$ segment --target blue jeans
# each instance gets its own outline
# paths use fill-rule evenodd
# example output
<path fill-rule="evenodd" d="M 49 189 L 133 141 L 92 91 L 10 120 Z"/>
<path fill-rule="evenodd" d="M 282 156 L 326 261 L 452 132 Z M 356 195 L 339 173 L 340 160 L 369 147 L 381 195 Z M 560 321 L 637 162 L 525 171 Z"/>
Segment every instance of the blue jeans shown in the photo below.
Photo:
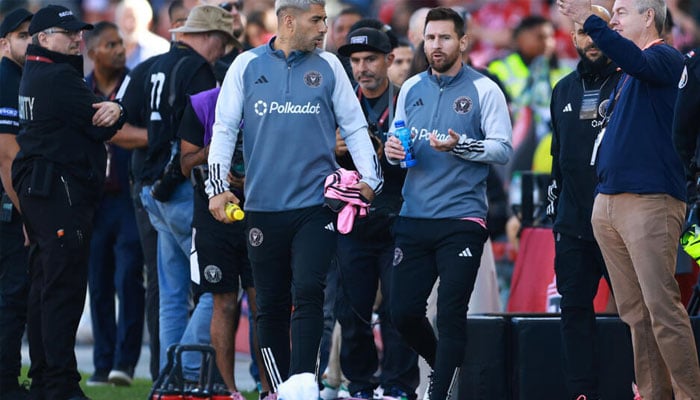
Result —
<path fill-rule="evenodd" d="M 208 292 L 201 295 L 188 324 L 179 343 L 186 344 L 211 344 L 210 327 L 213 309 L 213 297 L 212 293 Z M 183 374 L 186 379 L 193 380 L 197 380 L 199 374 L 201 363 L 201 354 L 196 352 L 186 352 L 182 354 Z"/>
<path fill-rule="evenodd" d="M 151 185 L 147 185 L 142 188 L 141 195 L 142 202 L 152 224 L 158 233 L 157 264 L 160 309 L 159 326 L 160 354 L 165 355 L 169 346 L 180 342 L 187 325 L 189 315 L 190 271 L 189 257 L 191 246 L 191 230 L 193 203 L 193 188 L 187 180 L 177 187 L 170 200 L 166 202 L 157 201 L 150 194 Z M 160 371 L 166 364 L 166 357 L 160 357 Z"/>
<path fill-rule="evenodd" d="M 93 351 L 93 361 L 96 372 L 107 373 L 112 369 L 127 370 L 135 367 L 140 355 L 142 341 L 144 318 L 143 254 L 141 249 L 132 201 L 128 195 L 122 194 L 115 195 L 105 194 L 96 212 L 90 249 L 88 278 L 93 332 L 95 343 Z M 115 292 L 119 299 L 119 314 L 115 315 Z"/>

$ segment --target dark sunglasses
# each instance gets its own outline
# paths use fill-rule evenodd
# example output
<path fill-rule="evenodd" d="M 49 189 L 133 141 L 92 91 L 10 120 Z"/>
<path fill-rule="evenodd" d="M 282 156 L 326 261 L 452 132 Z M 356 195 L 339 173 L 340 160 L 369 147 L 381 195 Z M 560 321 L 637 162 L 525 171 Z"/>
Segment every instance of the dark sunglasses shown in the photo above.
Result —
<path fill-rule="evenodd" d="M 243 6 L 243 2 L 240 0 L 239 1 L 231 2 L 224 2 L 218 5 L 220 7 L 229 12 L 231 12 L 234 7 L 239 12 L 242 10 Z"/>

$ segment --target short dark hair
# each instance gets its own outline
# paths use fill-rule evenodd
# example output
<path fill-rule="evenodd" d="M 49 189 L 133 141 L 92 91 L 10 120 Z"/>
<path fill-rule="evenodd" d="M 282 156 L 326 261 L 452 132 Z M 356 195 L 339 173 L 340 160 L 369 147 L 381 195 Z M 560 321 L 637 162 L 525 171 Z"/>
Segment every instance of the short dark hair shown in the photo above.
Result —
<path fill-rule="evenodd" d="M 185 8 L 185 6 L 183 0 L 174 0 L 169 4 L 168 9 L 168 16 L 172 24 L 173 16 L 174 12 L 177 10 L 181 8 Z"/>
<path fill-rule="evenodd" d="M 398 39 L 397 46 L 395 47 L 410 47 L 413 51 L 413 44 L 406 38 L 402 37 Z"/>
<path fill-rule="evenodd" d="M 455 30 L 460 38 L 465 35 L 465 24 L 463 18 L 457 12 L 450 8 L 444 7 L 437 7 L 432 9 L 427 13 L 425 23 L 426 27 L 429 21 L 438 21 L 449 20 L 453 21 Z"/>
<path fill-rule="evenodd" d="M 361 17 L 365 17 L 364 16 L 360 9 L 356 7 L 352 6 L 348 7 L 344 7 L 336 16 L 336 19 L 341 16 L 346 15 L 357 15 Z"/>
<path fill-rule="evenodd" d="M 672 14 L 669 8 L 667 8 L 666 12 L 666 16 L 663 29 L 660 33 L 663 34 L 670 34 L 675 24 Z"/>
<path fill-rule="evenodd" d="M 85 45 L 88 50 L 94 47 L 99 38 L 105 30 L 112 29 L 116 30 L 118 33 L 119 29 L 115 23 L 108 21 L 101 21 L 95 24 L 93 30 L 87 30 L 83 32 L 84 37 Z"/>
<path fill-rule="evenodd" d="M 519 23 L 514 30 L 513 34 L 513 38 L 517 38 L 521 33 L 543 25 L 548 24 L 553 25 L 552 21 L 542 16 L 538 15 L 532 15 L 524 18 Z"/>

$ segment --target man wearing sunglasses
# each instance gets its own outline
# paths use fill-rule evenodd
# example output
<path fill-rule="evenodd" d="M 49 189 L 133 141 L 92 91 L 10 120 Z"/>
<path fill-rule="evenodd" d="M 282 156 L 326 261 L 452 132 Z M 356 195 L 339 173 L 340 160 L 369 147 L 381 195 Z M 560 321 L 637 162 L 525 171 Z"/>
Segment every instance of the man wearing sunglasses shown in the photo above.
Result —
<path fill-rule="evenodd" d="M 33 40 L 28 49 L 19 91 L 19 109 L 20 129 L 17 139 L 19 151 L 13 164 L 13 180 L 31 247 L 29 264 L 30 282 L 28 314 L 28 334 L 31 363 L 30 371 L 32 397 L 50 400 L 86 399 L 79 386 L 80 376 L 77 370 L 74 349 L 76 332 L 84 304 L 87 282 L 87 262 L 94 215 L 105 180 L 106 158 L 104 141 L 109 140 L 123 124 L 124 116 L 121 105 L 112 101 L 103 101 L 91 92 L 83 78 L 83 60 L 80 51 L 82 32 L 94 26 L 77 19 L 68 8 L 50 5 L 38 10 L 27 29 Z"/>

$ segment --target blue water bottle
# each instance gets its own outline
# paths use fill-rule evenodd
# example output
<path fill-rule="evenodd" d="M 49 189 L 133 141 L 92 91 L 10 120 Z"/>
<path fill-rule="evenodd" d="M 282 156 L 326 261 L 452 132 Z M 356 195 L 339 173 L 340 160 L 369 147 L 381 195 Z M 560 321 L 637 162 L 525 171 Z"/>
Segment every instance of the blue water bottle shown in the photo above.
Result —
<path fill-rule="evenodd" d="M 405 126 L 405 122 L 402 120 L 396 120 L 394 124 L 395 128 L 394 134 L 400 141 L 405 151 L 405 157 L 400 163 L 401 168 L 409 168 L 415 165 L 416 162 L 410 130 Z"/>

